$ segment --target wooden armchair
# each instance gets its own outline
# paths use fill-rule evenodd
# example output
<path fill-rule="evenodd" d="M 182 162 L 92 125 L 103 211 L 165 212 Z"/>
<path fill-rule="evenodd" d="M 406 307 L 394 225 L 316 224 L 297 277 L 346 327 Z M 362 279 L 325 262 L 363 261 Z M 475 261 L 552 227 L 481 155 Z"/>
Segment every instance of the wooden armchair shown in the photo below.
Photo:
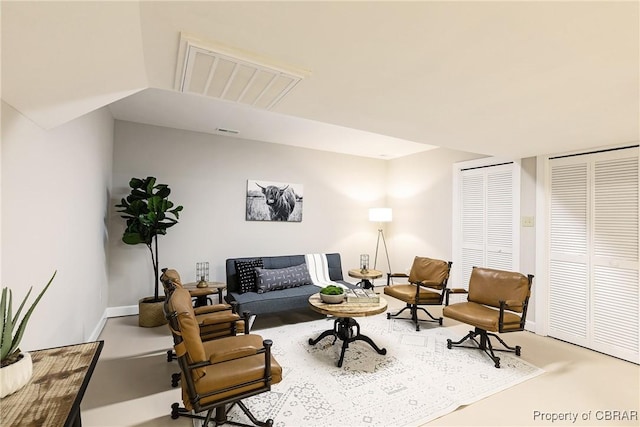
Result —
<path fill-rule="evenodd" d="M 483 351 L 492 359 L 496 368 L 500 368 L 500 358 L 495 355 L 495 351 L 512 351 L 519 357 L 521 353 L 521 346 L 510 347 L 497 335 L 492 332 L 505 333 L 524 330 L 528 304 L 533 275 L 524 276 L 520 273 L 478 267 L 474 267 L 470 277 L 467 301 L 446 306 L 443 310 L 444 316 L 476 327 L 459 341 L 455 342 L 448 338 L 446 346 L 450 349 L 455 346 L 479 349 Z M 490 337 L 496 338 L 505 348 L 501 349 L 494 349 Z M 475 342 L 474 346 L 461 345 L 466 339 Z"/>

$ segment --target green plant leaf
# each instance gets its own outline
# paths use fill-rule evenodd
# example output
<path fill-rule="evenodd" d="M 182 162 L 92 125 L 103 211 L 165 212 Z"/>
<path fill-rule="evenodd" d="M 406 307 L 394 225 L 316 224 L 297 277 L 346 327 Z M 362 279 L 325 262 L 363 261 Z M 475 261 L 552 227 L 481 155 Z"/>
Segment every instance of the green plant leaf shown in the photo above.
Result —
<path fill-rule="evenodd" d="M 145 239 L 140 235 L 140 233 L 135 232 L 132 232 L 128 233 L 124 233 L 122 240 L 125 243 L 130 245 L 134 245 L 142 243 L 145 243 Z"/>
<path fill-rule="evenodd" d="M 26 328 L 28 321 L 36 306 L 53 281 L 57 271 L 56 271 L 30 307 L 20 322 L 18 327 L 15 329 L 20 315 L 32 291 L 32 286 L 22 301 L 18 310 L 14 317 L 12 313 L 12 293 L 10 289 L 6 288 L 2 289 L 2 297 L 0 301 L 0 310 L 2 314 L 2 334 L 0 337 L 0 360 L 4 361 L 15 353 L 19 352 L 18 347 Z"/>
<path fill-rule="evenodd" d="M 140 188 L 143 184 L 143 181 L 140 179 L 136 178 L 132 178 L 129 183 L 129 186 L 134 189 L 136 188 Z"/>
<path fill-rule="evenodd" d="M 162 198 L 165 199 L 170 195 L 171 191 L 166 185 L 160 185 L 156 186 L 157 190 L 156 194 L 157 196 Z"/>
<path fill-rule="evenodd" d="M 147 193 L 147 195 L 152 195 L 154 187 L 155 187 L 156 179 L 155 177 L 147 177 L 144 182 L 144 186 Z"/>
<path fill-rule="evenodd" d="M 12 320 L 13 324 L 13 328 L 15 328 L 18 319 L 32 291 L 32 287 L 30 287 L 28 291 L 20 305 L 17 311 Z M 10 313 L 12 312 L 12 308 L 11 306 L 12 302 L 10 297 L 8 311 Z M 11 333 L 13 334 L 13 330 Z"/>
<path fill-rule="evenodd" d="M 137 189 L 133 189 L 131 193 L 128 198 L 130 201 L 135 200 L 137 200 L 146 199 L 147 195 L 145 192 Z"/>
<path fill-rule="evenodd" d="M 27 324 L 35 308 L 41 299 L 42 297 L 53 281 L 57 273 L 55 270 L 52 276 L 46 286 L 45 286 L 29 309 L 25 314 L 14 336 L 11 346 L 12 350 L 16 350 L 18 347 L 24 333 Z M 26 302 L 27 298 L 25 297 L 22 305 Z"/>
<path fill-rule="evenodd" d="M 7 311 L 7 293 L 8 291 L 9 307 L 11 306 L 11 291 L 6 287 L 2 289 L 2 296 L 0 302 L 0 307 L 2 326 L 0 338 L 0 360 L 2 360 L 8 356 L 11 345 L 11 335 L 13 328 L 13 320 L 11 316 L 10 309 Z"/>

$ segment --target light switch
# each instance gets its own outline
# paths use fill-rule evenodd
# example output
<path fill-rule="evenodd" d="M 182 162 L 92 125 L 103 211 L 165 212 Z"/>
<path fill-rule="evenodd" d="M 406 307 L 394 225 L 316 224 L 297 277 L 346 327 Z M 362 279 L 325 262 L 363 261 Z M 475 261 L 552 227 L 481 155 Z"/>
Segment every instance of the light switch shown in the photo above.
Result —
<path fill-rule="evenodd" d="M 523 227 L 534 227 L 535 222 L 534 221 L 534 217 L 532 216 L 523 216 L 521 219 L 522 228 Z"/>

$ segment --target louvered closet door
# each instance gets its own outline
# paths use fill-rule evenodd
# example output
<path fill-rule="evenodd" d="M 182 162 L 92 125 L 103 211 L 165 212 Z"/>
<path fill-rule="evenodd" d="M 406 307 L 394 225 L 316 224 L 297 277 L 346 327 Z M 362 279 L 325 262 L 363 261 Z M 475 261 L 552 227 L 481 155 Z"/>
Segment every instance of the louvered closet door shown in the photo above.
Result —
<path fill-rule="evenodd" d="M 454 263 L 453 268 L 461 268 L 461 284 L 467 288 L 472 267 L 478 266 L 509 270 L 517 269 L 514 257 L 514 181 L 513 164 L 503 164 L 465 170 L 460 171 L 461 175 L 459 180 L 461 188 L 459 193 L 460 199 L 461 245 L 460 264 Z"/>
<path fill-rule="evenodd" d="M 634 362 L 639 363 L 640 306 L 638 257 L 639 253 L 638 209 L 638 148 L 634 148 L 550 160 L 551 172 L 550 253 L 549 335 L 556 337 Z"/>

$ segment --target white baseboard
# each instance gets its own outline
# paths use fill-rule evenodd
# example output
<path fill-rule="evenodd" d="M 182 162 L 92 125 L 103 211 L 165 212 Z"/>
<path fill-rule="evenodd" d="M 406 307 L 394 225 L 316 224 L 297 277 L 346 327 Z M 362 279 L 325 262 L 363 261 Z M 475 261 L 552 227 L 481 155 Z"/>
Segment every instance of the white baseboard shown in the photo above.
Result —
<path fill-rule="evenodd" d="M 87 340 L 89 342 L 98 340 L 99 337 L 106 324 L 107 317 L 106 314 L 106 309 L 105 311 L 91 334 Z"/>
<path fill-rule="evenodd" d="M 107 318 L 127 316 L 135 315 L 139 315 L 139 309 L 138 305 L 133 305 L 131 306 L 109 307 L 105 310 L 105 312 Z"/>
<path fill-rule="evenodd" d="M 535 333 L 536 333 L 536 325 L 535 321 L 531 321 L 527 320 L 525 322 L 525 330 Z"/>
<path fill-rule="evenodd" d="M 103 314 L 98 323 L 86 341 L 96 341 L 99 337 L 105 326 L 108 318 L 136 315 L 140 314 L 139 313 L 139 309 L 137 305 L 131 306 L 110 307 L 106 308 Z"/>

